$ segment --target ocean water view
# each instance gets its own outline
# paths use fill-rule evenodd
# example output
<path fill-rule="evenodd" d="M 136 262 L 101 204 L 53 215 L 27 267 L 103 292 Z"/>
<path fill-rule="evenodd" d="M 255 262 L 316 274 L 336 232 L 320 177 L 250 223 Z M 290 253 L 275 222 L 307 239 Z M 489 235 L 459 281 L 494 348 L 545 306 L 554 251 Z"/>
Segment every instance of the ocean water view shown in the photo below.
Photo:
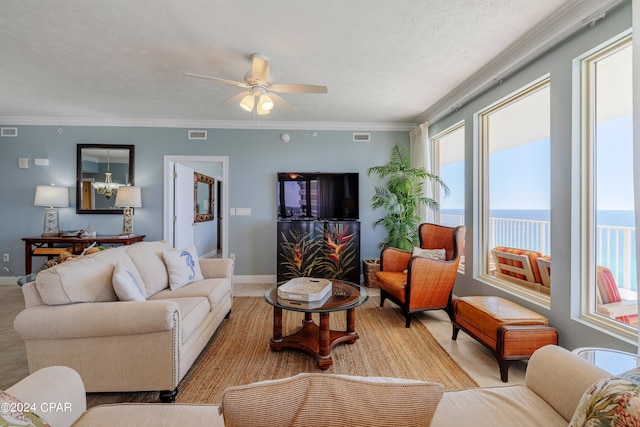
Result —
<path fill-rule="evenodd" d="M 626 227 L 634 227 L 634 210 L 599 210 L 597 213 L 597 221 L 599 225 L 617 226 Z M 506 209 L 499 209 L 495 210 L 491 210 L 491 218 L 498 218 L 517 219 L 543 221 L 550 221 L 550 210 L 528 210 Z M 439 213 L 449 215 L 463 215 L 464 210 L 460 209 L 442 209 Z"/>
<path fill-rule="evenodd" d="M 596 263 L 607 267 L 612 271 L 618 287 L 633 291 L 637 291 L 636 239 L 634 210 L 600 210 L 595 213 L 598 226 L 596 234 Z M 491 246 L 508 246 L 539 251 L 544 255 L 550 255 L 550 210 L 543 210 L 496 209 L 491 211 Z M 464 211 L 460 209 L 441 209 L 441 213 L 444 225 L 453 225 L 462 224 Z"/>

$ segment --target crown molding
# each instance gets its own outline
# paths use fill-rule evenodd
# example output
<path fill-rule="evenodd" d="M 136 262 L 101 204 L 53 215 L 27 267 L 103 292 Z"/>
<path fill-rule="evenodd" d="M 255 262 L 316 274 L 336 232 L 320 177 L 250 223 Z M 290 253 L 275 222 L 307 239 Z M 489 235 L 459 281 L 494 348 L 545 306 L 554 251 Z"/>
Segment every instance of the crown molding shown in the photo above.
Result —
<path fill-rule="evenodd" d="M 393 123 L 343 122 L 297 122 L 275 121 L 271 122 L 261 121 L 222 121 L 167 119 L 140 119 L 118 118 L 70 118 L 48 117 L 8 117 L 0 117 L 0 124 L 18 126 L 93 126 L 126 127 L 180 128 L 187 128 L 257 130 L 317 130 L 354 131 L 410 131 L 416 127 L 416 123 Z"/>
<path fill-rule="evenodd" d="M 607 12 L 621 4 L 627 0 L 572 0 L 543 23 L 527 33 L 485 66 L 447 95 L 434 104 L 418 117 L 418 123 L 432 123 L 459 109 L 463 105 L 492 87 L 501 83 L 501 81 L 586 26 L 593 26 L 599 20 L 604 18 Z"/>

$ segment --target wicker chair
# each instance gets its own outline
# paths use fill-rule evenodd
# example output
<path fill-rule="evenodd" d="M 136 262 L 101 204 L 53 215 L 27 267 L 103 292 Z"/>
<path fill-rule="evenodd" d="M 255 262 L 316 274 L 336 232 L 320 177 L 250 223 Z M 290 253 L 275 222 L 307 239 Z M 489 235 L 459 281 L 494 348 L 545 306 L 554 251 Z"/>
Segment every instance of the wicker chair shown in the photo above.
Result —
<path fill-rule="evenodd" d="M 419 226 L 419 235 L 420 247 L 424 249 L 440 249 L 444 248 L 446 253 L 445 260 L 438 260 L 412 255 L 414 253 L 393 248 L 386 248 L 382 250 L 380 271 L 376 273 L 376 277 L 380 283 L 380 308 L 384 303 L 387 298 L 402 308 L 406 321 L 406 328 L 410 327 L 411 318 L 413 313 L 421 311 L 443 309 L 452 318 L 451 303 L 452 293 L 456 278 L 460 257 L 463 251 L 466 228 L 462 226 L 453 228 L 429 223 L 424 223 Z"/>

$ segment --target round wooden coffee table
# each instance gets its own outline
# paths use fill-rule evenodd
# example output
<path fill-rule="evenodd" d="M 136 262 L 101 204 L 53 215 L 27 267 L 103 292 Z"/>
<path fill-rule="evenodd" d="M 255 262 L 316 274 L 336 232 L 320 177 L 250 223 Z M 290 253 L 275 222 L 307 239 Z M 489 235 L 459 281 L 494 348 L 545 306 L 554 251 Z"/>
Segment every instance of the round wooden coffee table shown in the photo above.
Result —
<path fill-rule="evenodd" d="M 280 351 L 284 349 L 296 349 L 307 353 L 316 358 L 318 367 L 322 369 L 328 369 L 332 364 L 331 351 L 335 345 L 343 343 L 353 344 L 359 337 L 355 329 L 355 308 L 367 301 L 368 294 L 365 288 L 349 282 L 332 279 L 332 295 L 322 303 L 307 303 L 278 297 L 277 287 L 287 282 L 278 283 L 265 292 L 264 299 L 274 307 L 274 314 L 273 335 L 270 346 L 273 351 Z M 283 336 L 282 327 L 282 316 L 283 310 L 303 312 L 304 316 L 301 329 L 291 335 Z M 331 330 L 329 326 L 329 316 L 331 312 L 343 311 L 347 311 L 346 330 L 342 331 Z M 314 323 L 312 313 L 319 313 L 319 324 Z"/>

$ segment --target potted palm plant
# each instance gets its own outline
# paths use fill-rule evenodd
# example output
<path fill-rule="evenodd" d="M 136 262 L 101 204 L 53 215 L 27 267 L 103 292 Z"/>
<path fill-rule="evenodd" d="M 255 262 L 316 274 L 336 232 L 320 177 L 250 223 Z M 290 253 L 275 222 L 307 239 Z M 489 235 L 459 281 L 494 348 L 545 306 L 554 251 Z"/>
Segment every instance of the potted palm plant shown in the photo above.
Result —
<path fill-rule="evenodd" d="M 371 167 L 367 171 L 368 175 L 374 174 L 384 181 L 384 185 L 376 186 L 371 205 L 373 209 L 381 208 L 386 211 L 386 215 L 375 222 L 373 226 L 383 225 L 387 231 L 387 238 L 379 244 L 379 248 L 392 247 L 407 250 L 411 250 L 418 245 L 418 226 L 424 221 L 419 215 L 418 209 L 421 203 L 436 211 L 439 207 L 439 203 L 435 200 L 425 196 L 423 190 L 423 183 L 428 180 L 437 184 L 444 190 L 445 196 L 449 194 L 449 189 L 443 181 L 436 175 L 427 172 L 424 167 L 411 168 L 409 149 L 395 145 L 392 150 L 390 159 L 385 165 Z"/>

